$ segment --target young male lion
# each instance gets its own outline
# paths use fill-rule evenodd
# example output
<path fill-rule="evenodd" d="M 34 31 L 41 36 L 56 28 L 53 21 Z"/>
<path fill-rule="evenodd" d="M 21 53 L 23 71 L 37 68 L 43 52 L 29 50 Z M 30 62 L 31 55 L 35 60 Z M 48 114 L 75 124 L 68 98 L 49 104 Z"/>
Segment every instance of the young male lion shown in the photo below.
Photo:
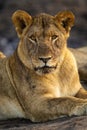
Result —
<path fill-rule="evenodd" d="M 38 15 L 32 18 L 27 12 L 19 10 L 14 13 L 12 17 L 13 22 L 20 40 L 19 44 L 14 54 L 8 58 L 1 58 L 0 61 L 0 119 L 14 118 L 17 117 L 23 118 L 27 118 L 34 122 L 41 122 L 58 118 L 59 116 L 63 116 L 65 115 L 69 116 L 74 115 L 82 115 L 87 114 L 87 92 L 83 88 L 80 82 L 76 63 L 75 59 L 73 55 L 67 47 L 67 39 L 69 36 L 70 30 L 74 23 L 74 16 L 72 12 L 67 11 L 59 12 L 57 15 L 53 16 L 43 13 Z"/>

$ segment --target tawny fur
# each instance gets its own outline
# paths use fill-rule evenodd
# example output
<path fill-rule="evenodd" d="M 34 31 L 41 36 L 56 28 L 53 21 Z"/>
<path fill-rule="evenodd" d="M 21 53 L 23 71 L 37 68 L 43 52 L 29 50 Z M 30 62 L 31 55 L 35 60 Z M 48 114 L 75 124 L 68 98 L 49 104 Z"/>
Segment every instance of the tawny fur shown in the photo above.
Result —
<path fill-rule="evenodd" d="M 6 57 L 1 51 L 0 54 L 0 58 L 5 58 Z"/>
<path fill-rule="evenodd" d="M 41 122 L 55 119 L 61 116 L 82 115 L 87 114 L 87 92 L 83 88 L 80 82 L 76 62 L 74 57 L 70 50 L 67 47 L 67 39 L 69 35 L 70 30 L 74 23 L 74 16 L 71 12 L 67 11 L 59 12 L 56 16 L 51 16 L 46 14 L 42 14 L 32 17 L 24 11 L 19 10 L 14 13 L 12 17 L 13 22 L 15 26 L 17 33 L 20 38 L 19 44 L 16 50 L 13 55 L 7 58 L 1 58 L 0 61 L 0 119 L 17 118 L 15 117 L 25 118 L 29 119 L 34 122 Z"/>

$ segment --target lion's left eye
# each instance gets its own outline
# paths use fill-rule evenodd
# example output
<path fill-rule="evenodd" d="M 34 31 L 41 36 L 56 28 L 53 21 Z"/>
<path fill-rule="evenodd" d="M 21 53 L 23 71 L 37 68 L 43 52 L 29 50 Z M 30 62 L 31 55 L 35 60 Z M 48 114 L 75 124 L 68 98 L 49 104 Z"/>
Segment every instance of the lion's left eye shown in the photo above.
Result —
<path fill-rule="evenodd" d="M 57 35 L 53 35 L 52 37 L 51 35 L 51 40 L 57 40 L 58 36 Z"/>

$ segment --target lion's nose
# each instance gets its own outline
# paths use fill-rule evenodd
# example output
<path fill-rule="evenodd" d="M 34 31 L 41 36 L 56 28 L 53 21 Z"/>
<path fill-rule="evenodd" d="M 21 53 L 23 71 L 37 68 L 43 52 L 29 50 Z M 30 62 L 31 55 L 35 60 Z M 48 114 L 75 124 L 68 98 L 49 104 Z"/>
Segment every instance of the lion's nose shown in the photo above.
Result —
<path fill-rule="evenodd" d="M 39 59 L 45 63 L 47 63 L 51 58 L 52 57 L 48 57 L 44 58 L 40 57 Z"/>

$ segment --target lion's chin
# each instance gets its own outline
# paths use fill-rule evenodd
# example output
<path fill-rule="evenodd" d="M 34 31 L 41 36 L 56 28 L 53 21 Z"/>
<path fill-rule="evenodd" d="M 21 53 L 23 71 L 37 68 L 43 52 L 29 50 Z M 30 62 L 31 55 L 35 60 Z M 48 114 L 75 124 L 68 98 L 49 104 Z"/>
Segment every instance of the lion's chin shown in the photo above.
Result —
<path fill-rule="evenodd" d="M 46 66 L 42 67 L 38 67 L 33 70 L 35 70 L 37 74 L 42 75 L 51 73 L 56 70 L 57 66 L 53 66 L 49 67 L 50 66 Z"/>

